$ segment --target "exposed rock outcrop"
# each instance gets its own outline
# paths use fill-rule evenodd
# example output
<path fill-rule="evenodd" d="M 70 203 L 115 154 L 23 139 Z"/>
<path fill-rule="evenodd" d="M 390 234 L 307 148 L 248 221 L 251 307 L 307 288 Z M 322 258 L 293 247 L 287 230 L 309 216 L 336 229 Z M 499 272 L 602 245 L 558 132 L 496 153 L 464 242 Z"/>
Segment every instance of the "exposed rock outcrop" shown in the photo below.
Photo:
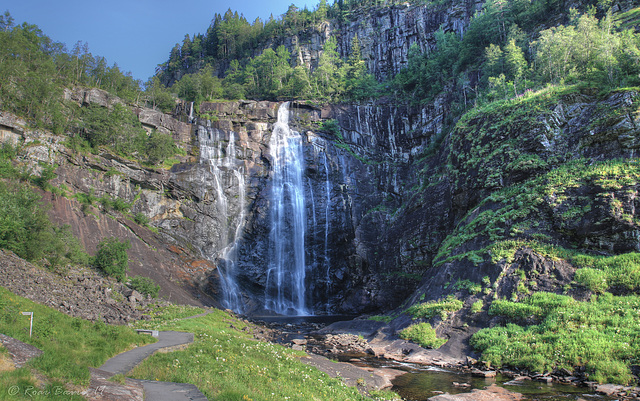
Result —
<path fill-rule="evenodd" d="M 74 317 L 79 317 L 93 321 L 103 321 L 107 323 L 122 324 L 143 318 L 144 314 L 150 312 L 149 304 L 155 302 L 128 288 L 112 279 L 108 279 L 95 272 L 88 269 L 68 271 L 63 277 L 27 262 L 10 252 L 0 250 L 0 285 L 19 295 L 53 308 Z M 41 291 L 44 287 L 48 291 Z"/>

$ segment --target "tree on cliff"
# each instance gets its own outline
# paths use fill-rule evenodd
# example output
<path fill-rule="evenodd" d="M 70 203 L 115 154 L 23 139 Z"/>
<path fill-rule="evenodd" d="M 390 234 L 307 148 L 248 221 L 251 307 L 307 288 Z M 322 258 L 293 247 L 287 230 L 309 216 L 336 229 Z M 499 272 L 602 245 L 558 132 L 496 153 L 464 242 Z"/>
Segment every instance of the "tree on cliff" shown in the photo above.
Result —
<path fill-rule="evenodd" d="M 337 51 L 337 42 L 336 38 L 332 36 L 324 44 L 322 53 L 319 60 L 318 66 L 313 75 L 313 88 L 315 97 L 322 99 L 330 100 L 335 97 L 342 91 L 343 78 L 341 66 L 342 62 Z"/>
<path fill-rule="evenodd" d="M 98 249 L 93 261 L 94 266 L 106 273 L 106 274 L 115 278 L 119 281 L 125 281 L 129 263 L 127 251 L 131 246 L 128 240 L 121 241 L 117 238 L 111 237 L 103 240 L 98 244 Z"/>

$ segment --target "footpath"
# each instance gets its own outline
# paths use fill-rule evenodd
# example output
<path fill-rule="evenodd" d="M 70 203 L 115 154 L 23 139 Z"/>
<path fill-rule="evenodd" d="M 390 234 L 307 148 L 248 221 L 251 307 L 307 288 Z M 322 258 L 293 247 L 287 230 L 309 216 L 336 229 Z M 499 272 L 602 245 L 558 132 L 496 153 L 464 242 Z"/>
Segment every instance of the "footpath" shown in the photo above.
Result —
<path fill-rule="evenodd" d="M 169 331 L 158 331 L 158 342 L 133 349 L 122 353 L 108 360 L 99 368 L 89 368 L 91 375 L 89 387 L 80 393 L 90 401 L 207 401 L 207 399 L 194 384 L 163 382 L 149 380 L 140 380 L 125 378 L 118 380 L 109 380 L 116 375 L 125 375 L 145 359 L 158 351 L 170 351 L 178 349 L 193 342 L 194 338 L 193 333 Z M 0 334 L 0 343 L 7 351 L 12 361 L 13 365 L 17 368 L 23 367 L 29 360 L 41 355 L 42 351 L 35 347 L 8 336 Z"/>
<path fill-rule="evenodd" d="M 125 375 L 145 359 L 160 350 L 170 350 L 193 342 L 194 335 L 190 333 L 171 331 L 159 331 L 158 336 L 158 342 L 141 347 L 138 347 L 115 356 L 107 361 L 98 369 L 91 369 L 92 383 L 88 396 L 96 400 L 106 400 L 117 394 L 104 394 L 114 391 L 124 391 L 119 389 L 105 387 L 104 381 L 117 374 Z M 144 390 L 144 401 L 206 401 L 207 399 L 194 384 L 125 379 L 125 387 L 130 387 L 132 397 L 136 387 L 141 385 Z M 118 394 L 118 399 L 122 399 L 123 394 Z"/>

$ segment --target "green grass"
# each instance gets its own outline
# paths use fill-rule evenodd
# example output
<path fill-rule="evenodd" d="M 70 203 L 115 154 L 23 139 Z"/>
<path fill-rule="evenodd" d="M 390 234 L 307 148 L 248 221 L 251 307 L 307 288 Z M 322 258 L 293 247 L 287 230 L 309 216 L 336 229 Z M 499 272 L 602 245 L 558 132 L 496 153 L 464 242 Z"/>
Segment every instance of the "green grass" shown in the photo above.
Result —
<path fill-rule="evenodd" d="M 144 322 L 145 327 L 153 326 L 158 329 L 194 332 L 195 336 L 194 343 L 184 350 L 165 354 L 156 354 L 146 360 L 131 372 L 133 378 L 189 383 L 195 384 L 209 400 L 330 400 L 367 400 L 354 388 L 347 387 L 341 380 L 331 378 L 315 369 L 303 364 L 300 360 L 305 354 L 279 345 L 254 340 L 248 332 L 252 327 L 246 322 L 239 320 L 220 310 L 215 310 L 206 316 L 187 320 L 176 320 L 174 311 L 162 322 L 165 317 L 159 312 L 154 323 Z"/>
<path fill-rule="evenodd" d="M 150 336 L 141 336 L 130 328 L 122 326 L 110 326 L 100 322 L 96 323 L 68 316 L 60 312 L 18 296 L 0 286 L 0 325 L 2 333 L 34 346 L 44 351 L 44 354 L 30 361 L 28 367 L 36 370 L 48 378 L 56 386 L 61 382 L 84 386 L 89 384 L 89 367 L 99 367 L 109 358 L 136 345 L 141 345 L 155 341 Z M 0 388 L 7 384 L 12 385 L 26 386 L 30 381 L 27 373 L 18 370 L 11 373 L 0 373 Z M 20 314 L 24 311 L 33 311 L 33 335 L 29 338 L 29 317 Z"/>
<path fill-rule="evenodd" d="M 583 285 L 595 292 L 601 293 L 613 287 L 622 290 L 630 292 L 637 292 L 640 288 L 640 254 L 634 252 L 609 257 L 588 255 L 576 255 L 571 259 L 575 266 L 583 267 L 576 272 L 575 281 L 579 284 Z"/>
<path fill-rule="evenodd" d="M 428 319 L 438 315 L 444 320 L 446 319 L 449 313 L 459 311 L 463 306 L 463 302 L 451 296 L 443 300 L 431 301 L 424 303 L 416 304 L 407 309 L 406 313 L 410 314 L 414 319 L 423 318 Z"/>
<path fill-rule="evenodd" d="M 471 309 L 470 308 L 471 313 L 480 313 L 482 310 L 484 306 L 484 304 L 482 300 L 477 300 L 472 304 Z"/>
<path fill-rule="evenodd" d="M 375 316 L 371 316 L 367 319 L 370 320 L 380 322 L 388 323 L 392 321 L 395 317 L 396 316 L 388 315 L 373 315 Z"/>
<path fill-rule="evenodd" d="M 570 370 L 579 367 L 585 367 L 591 381 L 628 384 L 632 379 L 630 366 L 640 363 L 640 325 L 637 320 L 640 313 L 640 297 L 636 295 L 621 297 L 605 294 L 584 302 L 576 301 L 570 297 L 540 292 L 520 303 L 504 301 L 494 301 L 490 313 L 504 316 L 514 322 L 524 317 L 536 317 L 540 323 L 524 327 L 509 322 L 506 326 L 483 329 L 472 337 L 471 344 L 482 353 L 482 359 L 495 367 L 512 366 L 536 372 L 549 372 L 556 368 L 566 368 Z"/>
<path fill-rule="evenodd" d="M 37 379 L 28 367 L 24 367 L 16 370 L 0 372 L 0 400 L 5 401 L 25 400 L 48 401 L 75 401 L 86 400 L 80 394 L 82 390 L 69 389 L 62 381 L 53 380 L 40 386 Z"/>
<path fill-rule="evenodd" d="M 423 323 L 418 323 L 407 327 L 399 332 L 400 337 L 406 340 L 412 341 L 423 347 L 436 349 L 439 348 L 447 342 L 447 339 L 438 338 L 435 331 L 429 323 Z"/>

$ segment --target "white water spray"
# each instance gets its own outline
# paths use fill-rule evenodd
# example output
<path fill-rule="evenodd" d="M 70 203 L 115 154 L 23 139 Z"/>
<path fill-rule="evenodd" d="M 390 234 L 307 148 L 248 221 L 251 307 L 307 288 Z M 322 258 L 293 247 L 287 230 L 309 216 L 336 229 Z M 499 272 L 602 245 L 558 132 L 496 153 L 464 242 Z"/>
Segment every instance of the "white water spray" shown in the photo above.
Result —
<path fill-rule="evenodd" d="M 271 200 L 271 229 L 269 239 L 270 252 L 265 293 L 265 306 L 277 313 L 291 315 L 307 315 L 311 314 L 306 305 L 305 281 L 306 273 L 305 248 L 306 215 L 303 178 L 304 162 L 301 134 L 289 128 L 289 103 L 283 103 L 278 110 L 278 119 L 273 129 L 269 145 L 273 166 Z"/>

